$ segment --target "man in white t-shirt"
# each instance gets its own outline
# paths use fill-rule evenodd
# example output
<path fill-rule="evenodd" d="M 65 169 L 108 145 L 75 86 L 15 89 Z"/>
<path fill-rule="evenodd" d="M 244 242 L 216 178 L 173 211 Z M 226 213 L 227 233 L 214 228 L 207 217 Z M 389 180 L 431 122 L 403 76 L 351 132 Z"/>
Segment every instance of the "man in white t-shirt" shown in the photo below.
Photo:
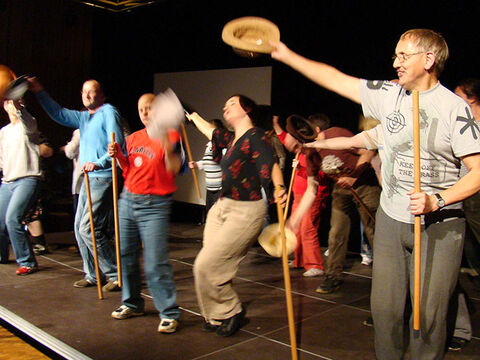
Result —
<path fill-rule="evenodd" d="M 380 120 L 384 137 L 384 161 L 382 165 L 382 193 L 376 219 L 371 305 L 375 331 L 375 350 L 378 359 L 402 359 L 406 348 L 403 342 L 403 315 L 408 287 L 413 291 L 414 262 L 413 243 L 414 215 L 422 215 L 422 242 L 420 334 L 410 331 L 410 354 L 412 359 L 442 359 L 445 351 L 447 305 L 457 280 L 461 259 L 465 222 L 460 201 L 480 190 L 480 131 L 466 103 L 440 84 L 438 80 L 448 56 L 448 47 L 442 36 L 432 30 L 414 29 L 403 33 L 396 46 L 393 65 L 398 75 L 398 84 L 388 81 L 367 81 L 347 75 L 326 64 L 310 60 L 290 50 L 282 42 L 272 42 L 272 57 L 290 66 L 323 87 L 362 105 L 365 116 Z M 413 192 L 413 111 L 412 90 L 419 90 L 420 121 L 421 192 Z M 470 171 L 461 179 L 459 173 L 462 160 Z"/>

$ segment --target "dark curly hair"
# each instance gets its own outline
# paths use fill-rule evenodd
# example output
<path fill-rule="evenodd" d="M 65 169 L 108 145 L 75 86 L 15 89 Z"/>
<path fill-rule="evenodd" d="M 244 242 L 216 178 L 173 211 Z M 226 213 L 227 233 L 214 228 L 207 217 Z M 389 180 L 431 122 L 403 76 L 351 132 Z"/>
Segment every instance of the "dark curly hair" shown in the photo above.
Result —
<path fill-rule="evenodd" d="M 242 94 L 234 94 L 229 97 L 229 99 L 233 97 L 238 97 L 239 99 L 239 103 L 242 108 L 248 115 L 252 121 L 252 122 L 255 126 L 259 119 L 258 105 L 253 100 L 246 96 Z"/>
<path fill-rule="evenodd" d="M 480 79 L 470 78 L 469 78 L 461 80 L 457 86 L 458 87 L 462 89 L 462 90 L 466 95 L 469 99 L 475 99 L 475 101 L 480 101 Z"/>

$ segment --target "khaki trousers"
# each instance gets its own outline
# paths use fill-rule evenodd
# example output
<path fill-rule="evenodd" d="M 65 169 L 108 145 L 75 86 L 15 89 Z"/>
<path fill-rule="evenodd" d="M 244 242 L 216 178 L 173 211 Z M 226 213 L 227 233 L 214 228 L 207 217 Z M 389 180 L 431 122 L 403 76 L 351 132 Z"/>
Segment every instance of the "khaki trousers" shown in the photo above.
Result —
<path fill-rule="evenodd" d="M 222 320 L 227 319 L 241 312 L 241 303 L 232 286 L 232 281 L 238 270 L 240 262 L 244 259 L 250 247 L 256 240 L 262 228 L 267 209 L 265 200 L 251 201 L 238 201 L 227 198 L 220 198 L 209 211 L 204 231 L 203 246 L 196 258 L 193 269 L 197 297 L 201 312 L 207 322 L 217 324 L 216 320 Z"/>

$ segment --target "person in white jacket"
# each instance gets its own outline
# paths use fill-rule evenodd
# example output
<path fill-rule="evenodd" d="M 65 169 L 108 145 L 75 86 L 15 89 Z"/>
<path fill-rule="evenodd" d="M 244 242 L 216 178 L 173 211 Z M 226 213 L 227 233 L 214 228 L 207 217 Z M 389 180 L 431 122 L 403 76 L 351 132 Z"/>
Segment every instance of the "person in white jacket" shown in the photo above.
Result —
<path fill-rule="evenodd" d="M 16 271 L 16 275 L 28 275 L 38 270 L 38 266 L 30 243 L 22 226 L 22 218 L 35 201 L 37 196 L 42 173 L 39 158 L 39 139 L 36 121 L 27 111 L 20 101 L 4 100 L 4 108 L 8 115 L 10 120 L 9 124 L 0 129 L 0 168 L 3 172 L 2 183 L 0 187 L 0 263 L 8 263 L 8 236 L 9 238 L 19 267 Z"/>
<path fill-rule="evenodd" d="M 83 182 L 83 173 L 81 170 L 81 165 L 79 161 L 80 147 L 80 130 L 76 128 L 73 132 L 71 140 L 64 146 L 62 148 L 67 158 L 73 161 L 72 184 L 72 191 L 73 201 L 74 213 L 76 213 L 77 204 L 81 186 Z"/>

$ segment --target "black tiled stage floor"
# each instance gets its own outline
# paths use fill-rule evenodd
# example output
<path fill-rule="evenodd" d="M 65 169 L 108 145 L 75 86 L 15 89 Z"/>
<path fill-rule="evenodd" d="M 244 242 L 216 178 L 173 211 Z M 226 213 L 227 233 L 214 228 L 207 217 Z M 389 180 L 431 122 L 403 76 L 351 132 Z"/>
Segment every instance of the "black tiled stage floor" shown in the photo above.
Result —
<path fill-rule="evenodd" d="M 253 247 L 242 264 L 235 282 L 235 288 L 246 305 L 248 322 L 237 335 L 230 338 L 220 338 L 203 332 L 193 285 L 192 264 L 201 245 L 202 227 L 196 225 L 172 224 L 171 231 L 170 256 L 174 271 L 178 294 L 178 302 L 184 311 L 179 332 L 169 335 L 161 335 L 156 332 L 158 317 L 146 288 L 147 316 L 120 321 L 112 319 L 109 314 L 120 304 L 121 293 L 104 293 L 105 300 L 98 300 L 96 288 L 76 289 L 71 284 L 82 277 L 81 257 L 68 251 L 66 244 L 73 243 L 73 233 L 48 234 L 47 239 L 56 249 L 49 254 L 38 258 L 41 268 L 40 272 L 24 277 L 15 276 L 16 264 L 0 265 L 0 305 L 57 339 L 93 359 L 190 359 L 262 359 L 290 359 L 289 336 L 281 260 L 268 257 L 260 247 Z M 345 285 L 336 293 L 322 296 L 314 291 L 320 278 L 304 278 L 301 270 L 291 270 L 293 301 L 299 359 L 374 359 L 373 342 L 373 329 L 362 325 L 362 321 L 369 315 L 370 268 L 360 265 L 360 257 L 350 254 L 345 273 Z M 447 354 L 446 359 L 480 359 L 480 316 L 478 311 L 473 315 L 474 339 L 460 352 Z M 462 283 L 478 309 L 480 309 L 480 293 L 463 274 Z"/>

